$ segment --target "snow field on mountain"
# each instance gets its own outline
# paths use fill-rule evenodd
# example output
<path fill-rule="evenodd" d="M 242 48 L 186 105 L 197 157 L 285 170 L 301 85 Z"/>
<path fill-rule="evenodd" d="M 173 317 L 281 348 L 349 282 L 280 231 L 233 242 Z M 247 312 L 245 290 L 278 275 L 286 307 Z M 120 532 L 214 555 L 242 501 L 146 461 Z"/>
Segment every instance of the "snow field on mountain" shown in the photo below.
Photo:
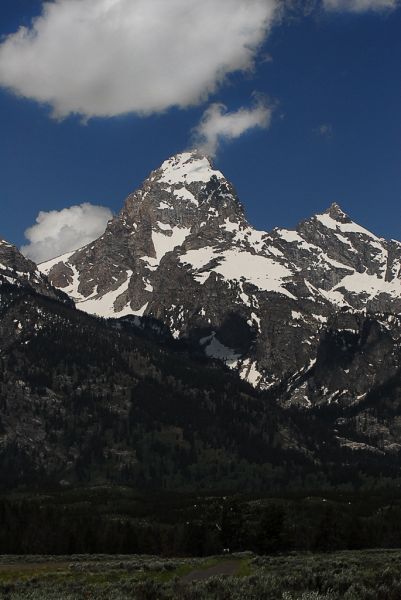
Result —
<path fill-rule="evenodd" d="M 152 240 L 155 250 L 156 258 L 143 257 L 153 266 L 158 265 L 165 254 L 173 250 L 176 246 L 180 246 L 184 241 L 190 232 L 190 228 L 180 227 L 172 227 L 168 225 L 162 225 L 164 230 L 171 232 L 171 236 L 164 232 L 152 231 Z"/>
<path fill-rule="evenodd" d="M 126 278 L 124 282 L 116 289 L 99 297 L 96 297 L 83 301 L 77 303 L 77 308 L 87 313 L 102 317 L 108 318 L 117 316 L 120 317 L 135 313 L 128 304 L 121 312 L 116 313 L 114 309 L 114 303 L 119 296 L 127 290 L 130 278 L 132 275 L 132 271 L 127 271 Z"/>
<path fill-rule="evenodd" d="M 169 159 L 162 164 L 161 169 L 163 174 L 159 181 L 171 184 L 190 184 L 196 182 L 202 182 L 207 183 L 213 175 L 219 179 L 223 179 L 222 173 L 217 170 L 213 170 L 207 157 L 194 157 L 194 153 L 187 153 L 183 153 Z"/>
<path fill-rule="evenodd" d="M 194 276 L 199 282 L 204 283 L 209 275 L 211 271 L 222 275 L 224 279 L 229 280 L 245 281 L 264 291 L 272 291 L 283 294 L 291 298 L 296 299 L 284 286 L 284 278 L 290 277 L 293 273 L 289 269 L 269 258 L 245 252 L 239 251 L 235 249 L 231 250 L 221 251 L 212 247 L 206 247 L 196 250 L 191 250 L 180 256 L 180 262 L 191 266 L 196 272 Z M 212 266 L 203 272 L 201 271 L 215 258 Z"/>

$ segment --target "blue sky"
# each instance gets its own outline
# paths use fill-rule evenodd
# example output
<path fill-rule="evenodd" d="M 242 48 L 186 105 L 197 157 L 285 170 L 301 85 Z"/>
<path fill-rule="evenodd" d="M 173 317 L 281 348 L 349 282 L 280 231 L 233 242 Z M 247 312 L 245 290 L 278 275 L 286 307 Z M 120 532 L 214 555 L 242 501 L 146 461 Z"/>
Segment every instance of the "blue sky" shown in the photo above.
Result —
<path fill-rule="evenodd" d="M 293 227 L 298 221 L 326 208 L 335 200 L 359 223 L 385 237 L 401 239 L 401 70 L 401 9 L 394 4 L 394 10 L 326 10 L 318 3 L 310 15 L 286 12 L 270 23 L 263 42 L 254 53 L 255 64 L 253 70 L 235 69 L 208 95 L 189 106 L 167 108 L 157 114 L 152 107 L 147 115 L 134 114 L 89 118 L 85 125 L 81 116 L 62 114 L 62 120 L 51 118 L 49 107 L 33 99 L 19 97 L 0 87 L 0 173 L 1 237 L 20 245 L 24 244 L 24 230 L 33 224 L 39 211 L 59 210 L 85 202 L 109 207 L 114 213 L 120 209 L 125 197 L 168 156 L 189 147 L 192 132 L 211 103 L 223 103 L 230 113 L 253 106 L 253 92 L 266 95 L 265 103 L 272 109 L 270 126 L 250 130 L 237 139 L 222 142 L 214 162 L 235 185 L 252 224 L 263 230 L 278 226 Z M 21 24 L 29 27 L 32 18 L 42 11 L 39 0 L 2 0 L 0 4 L 0 26 L 3 37 L 15 32 Z M 0 85 L 2 67 L 0 58 Z"/>

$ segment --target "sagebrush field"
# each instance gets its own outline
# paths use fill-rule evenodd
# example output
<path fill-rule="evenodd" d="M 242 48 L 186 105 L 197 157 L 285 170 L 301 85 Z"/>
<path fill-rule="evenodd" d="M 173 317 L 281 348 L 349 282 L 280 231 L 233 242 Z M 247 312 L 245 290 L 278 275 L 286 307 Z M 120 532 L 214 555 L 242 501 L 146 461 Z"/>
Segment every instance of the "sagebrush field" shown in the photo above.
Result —
<path fill-rule="evenodd" d="M 147 556 L 117 556 L 87 555 L 63 557 L 46 556 L 0 557 L 0 597 L 5 600 L 202 600 L 394 600 L 401 598 L 401 550 L 368 550 L 355 552 L 348 551 L 324 554 L 297 553 L 262 557 L 249 553 L 241 553 L 197 559 L 163 559 Z"/>

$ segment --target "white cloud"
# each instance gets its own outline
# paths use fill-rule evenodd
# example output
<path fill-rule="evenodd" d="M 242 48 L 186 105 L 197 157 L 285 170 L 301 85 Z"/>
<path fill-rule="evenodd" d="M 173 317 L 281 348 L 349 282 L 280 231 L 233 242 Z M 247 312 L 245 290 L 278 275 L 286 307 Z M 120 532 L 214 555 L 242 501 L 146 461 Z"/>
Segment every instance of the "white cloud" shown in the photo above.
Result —
<path fill-rule="evenodd" d="M 206 99 L 231 72 L 252 70 L 256 55 L 276 16 L 280 0 L 56 0 L 44 3 L 41 16 L 35 19 L 30 28 L 23 27 L 0 43 L 0 85 L 8 88 L 17 94 L 52 106 L 54 117 L 62 118 L 74 112 L 88 118 L 96 116 L 107 117 L 131 112 L 146 114 L 162 111 L 173 106 L 184 107 L 196 104 Z"/>
<path fill-rule="evenodd" d="M 395 9 L 399 4 L 399 0 L 323 0 L 323 5 L 326 10 L 333 11 L 342 11 L 360 13 L 367 11 L 382 11 Z"/>
<path fill-rule="evenodd" d="M 22 253 L 27 257 L 39 263 L 84 246 L 100 236 L 104 232 L 107 221 L 112 217 L 112 212 L 107 208 L 86 203 L 59 210 L 55 210 L 47 212 L 40 211 L 36 219 L 36 223 L 25 231 L 25 236 L 30 243 L 21 248 Z"/>
<path fill-rule="evenodd" d="M 272 110 L 265 101 L 259 100 L 255 106 L 251 108 L 242 108 L 235 112 L 227 112 L 227 106 L 217 103 L 212 104 L 205 112 L 200 123 L 194 130 L 194 137 L 195 145 L 202 151 L 211 156 L 215 155 L 221 141 L 236 139 L 251 129 L 260 128 L 266 128 L 270 125 Z"/>

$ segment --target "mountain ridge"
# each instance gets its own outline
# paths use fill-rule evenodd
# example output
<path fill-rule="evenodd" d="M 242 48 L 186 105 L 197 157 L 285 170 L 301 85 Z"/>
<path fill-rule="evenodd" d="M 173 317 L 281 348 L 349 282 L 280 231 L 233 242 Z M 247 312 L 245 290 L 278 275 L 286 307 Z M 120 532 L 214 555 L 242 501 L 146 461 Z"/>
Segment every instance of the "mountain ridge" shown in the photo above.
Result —
<path fill-rule="evenodd" d="M 45 296 L 56 299 L 68 304 L 73 305 L 73 301 L 64 293 L 51 285 L 46 275 L 42 273 L 34 262 L 24 257 L 16 246 L 0 238 L 0 284 L 5 283 L 11 284 L 18 287 L 24 287 Z"/>
<path fill-rule="evenodd" d="M 83 248 L 39 266 L 54 285 L 71 295 L 79 309 L 102 317 L 149 316 L 165 323 L 174 337 L 189 339 L 203 348 L 206 355 L 222 360 L 253 385 L 262 389 L 273 386 L 307 368 L 315 360 L 322 328 L 338 310 L 398 314 L 401 310 L 401 243 L 380 238 L 357 224 L 335 202 L 324 212 L 301 221 L 294 230 L 275 228 L 271 232 L 258 231 L 247 222 L 244 209 L 233 187 L 205 156 L 195 152 L 177 154 L 153 171 L 138 190 L 128 196 L 120 213 L 111 220 L 102 236 Z"/>

